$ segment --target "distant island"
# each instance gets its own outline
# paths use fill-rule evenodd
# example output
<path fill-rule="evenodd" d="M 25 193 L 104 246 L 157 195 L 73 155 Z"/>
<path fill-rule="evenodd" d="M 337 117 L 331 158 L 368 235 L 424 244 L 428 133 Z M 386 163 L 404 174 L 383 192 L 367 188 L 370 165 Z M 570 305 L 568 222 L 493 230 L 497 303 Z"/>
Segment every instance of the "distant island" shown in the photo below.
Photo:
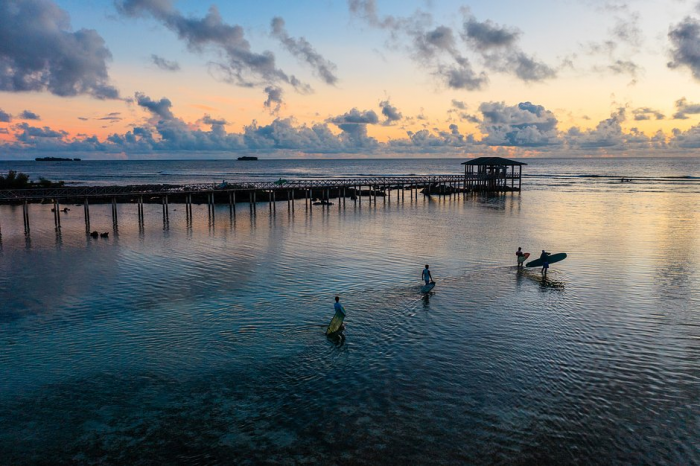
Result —
<path fill-rule="evenodd" d="M 243 157 L 238 157 L 238 159 L 236 160 L 243 161 L 257 161 L 258 159 L 258 157 L 250 156 L 241 156 Z"/>
<path fill-rule="evenodd" d="M 49 161 L 49 162 L 60 161 L 81 161 L 81 159 L 79 158 L 70 158 L 50 157 L 38 157 L 34 159 L 36 160 L 34 161 L 40 161 L 44 162 Z"/>

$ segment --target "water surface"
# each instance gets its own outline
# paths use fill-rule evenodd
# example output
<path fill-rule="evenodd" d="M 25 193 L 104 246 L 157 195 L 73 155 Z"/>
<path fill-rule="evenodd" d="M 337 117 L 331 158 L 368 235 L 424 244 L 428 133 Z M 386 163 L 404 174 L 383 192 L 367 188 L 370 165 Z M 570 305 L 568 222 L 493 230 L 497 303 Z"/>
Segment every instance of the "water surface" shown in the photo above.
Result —
<path fill-rule="evenodd" d="M 195 220 L 188 224 L 182 206 L 171 205 L 170 222 L 164 226 L 159 205 L 146 205 L 146 226 L 139 230 L 135 205 L 120 205 L 118 232 L 112 229 L 109 206 L 91 205 L 92 227 L 110 233 L 108 240 L 85 237 L 81 207 L 72 206 L 56 236 L 49 205 L 31 205 L 32 236 L 23 235 L 21 208 L 1 206 L 0 310 L 0 464 L 242 464 L 310 462 L 348 464 L 572 463 L 585 464 L 699 464 L 700 398 L 700 244 L 697 188 L 620 183 L 611 177 L 627 170 L 613 165 L 609 181 L 553 186 L 559 182 L 528 180 L 521 194 L 410 200 L 355 204 L 306 211 L 301 201 L 291 213 L 286 202 L 258 205 L 256 216 L 242 203 L 232 220 L 226 206 L 219 206 L 212 222 L 205 205 L 194 206 Z M 518 246 L 536 255 L 542 249 L 570 254 L 567 260 L 553 265 L 545 278 L 535 269 L 517 270 L 514 253 Z M 322 332 L 333 314 L 333 297 L 338 294 L 348 313 L 344 341 L 328 340 Z M 429 297 L 419 295 L 421 269 L 428 262 L 438 284 Z M 667 178 L 685 170 L 652 166 Z M 572 164 L 571 179 L 592 169 Z M 650 170 L 636 174 L 653 179 Z M 687 176 L 698 175 L 691 164 Z"/>

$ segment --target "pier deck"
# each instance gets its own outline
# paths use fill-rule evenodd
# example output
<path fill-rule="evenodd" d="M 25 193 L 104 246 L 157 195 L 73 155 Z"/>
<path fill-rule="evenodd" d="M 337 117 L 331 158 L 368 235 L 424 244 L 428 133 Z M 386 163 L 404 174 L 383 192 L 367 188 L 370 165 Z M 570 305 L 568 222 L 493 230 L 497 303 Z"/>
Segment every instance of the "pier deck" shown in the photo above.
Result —
<path fill-rule="evenodd" d="M 47 199 L 56 200 L 93 198 L 119 198 L 139 196 L 158 196 L 178 194 L 202 194 L 235 192 L 335 189 L 340 188 L 376 189 L 389 188 L 393 189 L 402 188 L 450 187 L 459 190 L 482 190 L 473 182 L 485 177 L 475 176 L 461 175 L 399 176 L 349 178 L 309 179 L 283 181 L 265 181 L 228 183 L 224 186 L 215 184 L 177 185 L 109 186 L 72 187 L 14 190 L 0 190 L 0 203 L 17 203 Z M 440 194 L 440 189 L 432 189 L 432 194 Z"/>
<path fill-rule="evenodd" d="M 246 202 L 250 205 L 251 212 L 255 212 L 257 204 L 261 202 L 269 203 L 271 210 L 275 209 L 275 204 L 280 201 L 286 201 L 290 210 L 294 211 L 296 201 L 302 201 L 310 213 L 313 205 L 332 205 L 330 199 L 337 197 L 339 209 L 349 198 L 361 206 L 363 197 L 368 197 L 368 202 L 376 205 L 378 196 L 391 203 L 391 192 L 395 190 L 397 199 L 403 200 L 407 190 L 411 199 L 418 198 L 419 193 L 426 195 L 449 195 L 477 191 L 519 191 L 519 187 L 514 189 L 501 182 L 491 184 L 489 175 L 458 175 L 390 176 L 266 181 L 187 185 L 102 186 L 49 188 L 14 190 L 0 190 L 0 204 L 22 205 L 25 235 L 30 235 L 30 204 L 54 204 L 52 209 L 57 235 L 61 230 L 61 204 L 76 203 L 83 205 L 86 234 L 96 235 L 97 231 L 91 231 L 90 218 L 90 204 L 111 203 L 114 232 L 118 229 L 118 203 L 136 203 L 140 228 L 144 223 L 144 203 L 157 203 L 162 204 L 164 226 L 169 223 L 169 203 L 184 203 L 188 222 L 192 221 L 192 203 L 207 202 L 210 219 L 214 218 L 216 204 L 228 204 L 233 219 L 237 203 Z M 498 178 L 504 178 L 502 173 Z M 2 231 L 0 224 L 0 239 Z"/>

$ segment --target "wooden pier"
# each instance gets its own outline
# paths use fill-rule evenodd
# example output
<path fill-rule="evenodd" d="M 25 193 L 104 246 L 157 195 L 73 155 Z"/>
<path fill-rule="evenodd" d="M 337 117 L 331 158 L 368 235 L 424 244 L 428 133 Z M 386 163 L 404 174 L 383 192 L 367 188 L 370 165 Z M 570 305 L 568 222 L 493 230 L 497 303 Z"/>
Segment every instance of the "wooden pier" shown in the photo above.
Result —
<path fill-rule="evenodd" d="M 215 204 L 227 204 L 232 218 L 236 216 L 236 204 L 247 203 L 253 214 L 260 203 L 267 202 L 271 210 L 276 208 L 277 203 L 286 201 L 290 211 L 294 211 L 296 204 L 302 201 L 306 210 L 312 212 L 314 205 L 332 206 L 330 199 L 338 199 L 338 209 L 345 205 L 348 199 L 362 207 L 363 203 L 376 204 L 378 196 L 385 202 L 391 202 L 392 191 L 398 200 L 404 200 L 407 191 L 410 199 L 418 199 L 419 194 L 427 195 L 449 196 L 470 192 L 493 192 L 520 191 L 521 170 L 516 174 L 514 169 L 509 173 L 501 169 L 497 170 L 469 171 L 465 168 L 465 175 L 401 176 L 288 180 L 238 183 L 204 184 L 180 186 L 164 185 L 133 186 L 72 187 L 14 190 L 0 190 L 0 204 L 21 205 L 23 209 L 24 229 L 26 236 L 30 231 L 29 205 L 33 203 L 52 204 L 56 231 L 60 233 L 62 204 L 83 204 L 86 234 L 90 234 L 90 205 L 111 203 L 112 220 L 116 232 L 118 221 L 117 203 L 136 203 L 139 226 L 143 227 L 144 217 L 143 203 L 162 203 L 163 223 L 169 222 L 169 203 L 185 204 L 185 211 L 188 222 L 192 220 L 192 203 L 207 203 L 209 218 L 215 217 Z M 511 187 L 503 180 L 510 180 Z"/>

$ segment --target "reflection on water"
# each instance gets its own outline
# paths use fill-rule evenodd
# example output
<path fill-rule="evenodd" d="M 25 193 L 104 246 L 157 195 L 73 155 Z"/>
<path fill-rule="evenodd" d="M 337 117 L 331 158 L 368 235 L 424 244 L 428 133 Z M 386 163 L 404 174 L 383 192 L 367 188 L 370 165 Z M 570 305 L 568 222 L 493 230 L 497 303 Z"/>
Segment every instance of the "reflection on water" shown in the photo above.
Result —
<path fill-rule="evenodd" d="M 99 231 L 111 231 L 108 238 L 85 237 L 81 214 L 63 216 L 60 237 L 54 233 L 50 206 L 33 205 L 31 238 L 21 232 L 21 211 L 1 205 L 2 247 L 0 254 L 0 370 L 0 450 L 5 464 L 143 463 L 216 464 L 278 462 L 389 464 L 536 463 L 632 463 L 687 464 L 700 462 L 697 446 L 700 390 L 699 239 L 700 218 L 693 195 L 668 193 L 647 195 L 532 191 L 521 195 L 453 197 L 356 204 L 306 211 L 300 201 L 293 211 L 280 202 L 271 213 L 267 204 L 237 209 L 235 218 L 221 205 L 210 220 L 205 205 L 193 206 L 194 220 L 187 222 L 184 209 L 174 205 L 164 226 L 160 205 L 145 205 L 145 226 L 138 225 L 135 205 L 119 205 L 119 232 L 112 229 L 110 206 L 91 206 L 91 224 Z M 567 260 L 551 265 L 549 273 L 514 267 L 517 246 L 533 254 L 542 249 L 568 252 Z M 348 311 L 342 340 L 324 336 L 338 294 Z M 430 295 L 420 294 L 420 273 L 427 262 L 438 285 Z"/>

